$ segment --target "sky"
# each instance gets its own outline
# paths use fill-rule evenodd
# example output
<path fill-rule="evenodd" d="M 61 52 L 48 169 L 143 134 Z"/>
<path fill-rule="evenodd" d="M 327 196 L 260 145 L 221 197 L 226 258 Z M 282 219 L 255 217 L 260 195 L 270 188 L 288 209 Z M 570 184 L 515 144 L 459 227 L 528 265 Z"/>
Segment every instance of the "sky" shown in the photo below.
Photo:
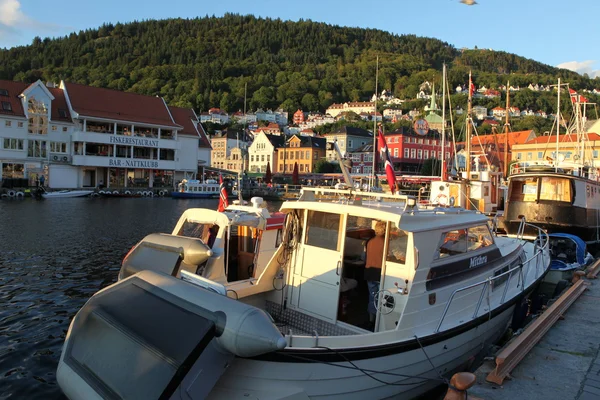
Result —
<path fill-rule="evenodd" d="M 477 0 L 477 4 L 468 6 L 457 0 L 381 0 L 377 2 L 352 0 L 306 0 L 294 2 L 283 0 L 230 0 L 226 1 L 190 0 L 105 0 L 101 1 L 83 0 L 0 0 L 0 49 L 30 44 L 34 37 L 61 37 L 75 31 L 98 27 L 104 23 L 128 22 L 133 20 L 160 19 L 176 17 L 187 18 L 210 16 L 221 16 L 225 13 L 245 14 L 296 21 L 300 19 L 329 23 L 335 25 L 378 29 L 397 34 L 412 34 L 440 39 L 458 48 L 486 48 L 512 53 L 550 65 L 570 69 L 591 77 L 600 76 L 600 48 L 598 44 L 600 29 L 597 18 L 600 13 L 600 0 Z"/>

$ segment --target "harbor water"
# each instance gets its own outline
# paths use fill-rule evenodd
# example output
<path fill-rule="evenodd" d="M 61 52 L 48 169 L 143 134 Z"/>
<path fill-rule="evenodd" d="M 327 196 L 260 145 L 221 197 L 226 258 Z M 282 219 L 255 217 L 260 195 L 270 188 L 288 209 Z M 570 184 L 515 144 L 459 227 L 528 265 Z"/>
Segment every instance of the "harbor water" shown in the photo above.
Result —
<path fill-rule="evenodd" d="M 63 399 L 55 374 L 65 336 L 72 317 L 94 293 L 116 281 L 122 259 L 132 246 L 148 234 L 158 232 L 170 233 L 184 209 L 195 207 L 216 209 L 219 200 L 174 200 L 170 198 L 66 198 L 41 201 L 29 199 L 0 201 L 0 399 Z M 279 204 L 269 204 L 269 209 L 278 209 Z"/>

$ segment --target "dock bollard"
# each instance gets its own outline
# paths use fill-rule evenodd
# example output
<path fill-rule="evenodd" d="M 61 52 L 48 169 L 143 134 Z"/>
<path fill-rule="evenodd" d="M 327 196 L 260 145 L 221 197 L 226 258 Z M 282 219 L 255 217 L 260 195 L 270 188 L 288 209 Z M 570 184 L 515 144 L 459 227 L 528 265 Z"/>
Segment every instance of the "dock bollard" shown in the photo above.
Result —
<path fill-rule="evenodd" d="M 476 377 L 473 373 L 465 372 L 460 372 L 453 375 L 450 381 L 450 385 L 449 386 L 446 394 L 443 400 L 463 400 L 467 399 L 467 390 L 473 386 L 476 382 Z M 469 395 L 469 399 L 473 399 L 475 398 Z"/>

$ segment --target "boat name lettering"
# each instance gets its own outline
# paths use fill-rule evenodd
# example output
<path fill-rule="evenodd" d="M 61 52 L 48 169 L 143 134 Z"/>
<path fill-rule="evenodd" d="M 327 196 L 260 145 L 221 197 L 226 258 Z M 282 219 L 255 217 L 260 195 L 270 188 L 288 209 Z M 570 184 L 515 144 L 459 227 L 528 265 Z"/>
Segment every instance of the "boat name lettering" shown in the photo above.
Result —
<path fill-rule="evenodd" d="M 119 144 L 124 144 L 144 146 L 151 147 L 159 147 L 159 140 L 153 140 L 138 138 L 123 137 L 115 136 L 110 136 L 110 143 Z"/>
<path fill-rule="evenodd" d="M 469 268 L 471 268 L 479 266 L 483 264 L 487 263 L 487 256 L 477 256 L 470 259 L 470 264 Z"/>
<path fill-rule="evenodd" d="M 109 166 L 114 167 L 122 167 L 145 168 L 152 168 L 156 169 L 159 168 L 159 161 L 147 161 L 129 160 L 113 159 L 109 159 Z"/>

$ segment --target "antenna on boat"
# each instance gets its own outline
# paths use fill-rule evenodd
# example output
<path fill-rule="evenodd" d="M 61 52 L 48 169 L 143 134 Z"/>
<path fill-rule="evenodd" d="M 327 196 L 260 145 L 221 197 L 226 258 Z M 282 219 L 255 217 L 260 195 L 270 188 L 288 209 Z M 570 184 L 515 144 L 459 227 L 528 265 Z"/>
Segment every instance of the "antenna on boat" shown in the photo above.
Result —
<path fill-rule="evenodd" d="M 505 130 L 504 145 L 504 180 L 508 177 L 509 172 L 508 165 L 509 167 L 508 150 L 508 137 L 510 125 L 509 118 L 510 93 L 510 81 L 507 81 L 506 94 L 507 92 L 506 104 L 505 127 L 504 132 Z"/>
<path fill-rule="evenodd" d="M 470 208 L 470 189 L 471 167 L 471 137 L 472 111 L 472 96 L 473 92 L 472 75 L 470 70 L 469 75 L 469 84 L 468 103 L 468 107 L 466 121 L 466 147 L 465 151 L 466 155 L 465 159 L 466 169 L 466 187 L 465 194 L 466 199 L 465 206 L 468 211 Z"/>
<path fill-rule="evenodd" d="M 445 118 L 446 104 L 445 97 L 446 99 L 446 65 L 444 62 L 443 67 L 442 98 L 442 129 L 441 134 L 442 152 L 441 156 L 440 179 L 445 180 L 446 173 L 445 166 L 445 130 L 446 122 Z M 433 95 L 435 96 L 435 92 Z"/>

